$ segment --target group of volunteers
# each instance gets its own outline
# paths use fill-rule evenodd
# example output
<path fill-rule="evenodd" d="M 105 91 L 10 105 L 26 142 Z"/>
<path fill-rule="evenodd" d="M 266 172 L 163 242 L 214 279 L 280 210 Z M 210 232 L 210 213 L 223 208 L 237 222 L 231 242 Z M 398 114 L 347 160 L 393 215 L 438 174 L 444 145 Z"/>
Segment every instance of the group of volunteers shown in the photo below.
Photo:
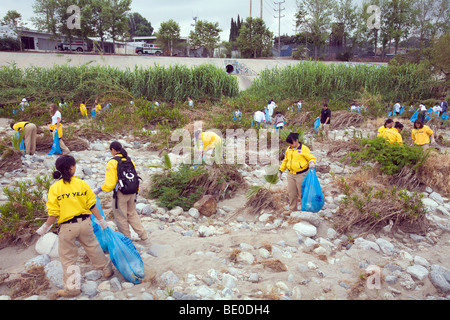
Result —
<path fill-rule="evenodd" d="M 136 167 L 133 161 L 119 142 L 115 141 L 110 144 L 109 150 L 113 158 L 107 162 L 104 184 L 94 190 L 84 181 L 75 176 L 76 168 L 76 159 L 70 155 L 62 155 L 56 161 L 55 166 L 56 170 L 53 174 L 54 179 L 59 180 L 49 188 L 47 205 L 48 217 L 46 221 L 36 232 L 41 236 L 45 235 L 56 222 L 60 226 L 58 236 L 59 242 L 58 251 L 63 270 L 63 278 L 64 288 L 55 293 L 60 297 L 75 297 L 81 293 L 81 289 L 73 285 L 69 280 L 72 273 L 71 268 L 75 265 L 78 258 L 78 248 L 76 244 L 77 239 L 82 246 L 95 269 L 101 270 L 105 279 L 111 278 L 114 273 L 110 259 L 104 253 L 93 231 L 91 213 L 96 217 L 101 228 L 107 228 L 107 223 L 97 207 L 97 195 L 101 192 L 113 192 L 113 214 L 118 231 L 131 239 L 130 225 L 138 235 L 141 241 L 146 242 L 148 238 L 147 232 L 143 226 L 136 210 L 136 199 L 139 191 L 139 187 L 132 193 L 126 192 L 120 187 L 123 183 L 119 180 L 121 164 L 127 162 L 134 167 L 134 173 L 137 177 Z"/>
<path fill-rule="evenodd" d="M 139 190 L 139 178 L 135 164 L 121 144 L 115 140 L 110 144 L 109 150 L 112 157 L 106 164 L 104 184 L 92 190 L 88 183 L 76 177 L 76 160 L 62 141 L 63 133 L 61 112 L 55 104 L 51 104 L 49 109 L 51 117 L 51 124 L 49 128 L 53 135 L 58 135 L 63 154 L 57 158 L 53 178 L 57 180 L 49 189 L 47 205 L 48 217 L 46 222 L 36 231 L 41 237 L 50 231 L 56 222 L 59 226 L 59 256 L 63 269 L 64 289 L 56 291 L 59 297 L 75 297 L 81 293 L 81 289 L 71 283 L 71 267 L 77 263 L 78 255 L 77 239 L 82 246 L 95 269 L 100 270 L 105 279 L 111 278 L 114 273 L 111 261 L 103 251 L 93 231 L 91 214 L 95 215 L 102 230 L 107 228 L 107 223 L 96 204 L 100 193 L 112 192 L 113 214 L 118 230 L 127 237 L 131 238 L 130 225 L 142 241 L 147 242 L 148 235 L 136 210 L 136 200 Z M 299 209 L 302 182 L 309 170 L 315 168 L 317 160 L 311 153 L 310 149 L 299 140 L 299 134 L 292 132 L 285 138 L 288 145 L 283 160 L 278 170 L 278 177 L 282 180 L 283 174 L 287 170 L 287 191 L 289 199 L 289 214 Z M 262 123 L 273 123 L 278 128 L 282 128 L 287 120 L 279 111 L 273 112 L 278 107 L 272 98 L 265 109 L 255 112 L 254 120 L 259 129 Z M 11 124 L 11 128 L 24 134 L 26 154 L 33 155 L 36 151 L 36 140 L 37 128 L 35 124 L 24 121 Z M 198 130 L 194 132 L 195 141 L 201 144 L 204 156 L 211 156 L 216 148 L 222 143 L 222 138 L 214 132 L 203 132 Z M 412 135 L 413 143 L 424 148 L 435 143 L 433 131 L 419 119 L 414 124 Z M 378 136 L 384 137 L 391 142 L 403 143 L 401 133 L 403 127 L 401 123 L 388 119 L 378 132 Z M 319 116 L 321 129 L 325 132 L 327 139 L 331 121 L 331 111 L 325 102 Z M 87 117 L 87 109 L 84 101 L 80 106 L 80 112 Z M 233 119 L 242 120 L 242 114 L 237 108 Z M 296 107 L 299 112 L 302 107 L 302 100 L 298 100 Z M 130 189 L 129 181 L 137 181 L 137 185 Z M 64 110 L 65 101 L 61 100 L 60 108 Z M 94 109 L 102 110 L 96 105 L 100 105 L 96 99 Z M 189 98 L 190 107 L 193 107 L 193 101 Z M 293 112 L 294 106 L 287 109 Z"/>
<path fill-rule="evenodd" d="M 78 257 L 78 248 L 76 241 L 81 244 L 95 269 L 101 270 L 105 279 L 111 278 L 114 273 L 111 261 L 103 251 L 93 231 L 91 213 L 96 217 L 101 228 L 105 229 L 108 225 L 96 204 L 99 192 L 113 192 L 113 214 L 118 230 L 127 237 L 131 239 L 130 225 L 144 243 L 148 240 L 148 235 L 136 211 L 136 200 L 139 190 L 139 183 L 136 190 L 124 190 L 122 180 L 118 179 L 122 176 L 121 171 L 127 162 L 132 166 L 134 176 L 138 178 L 135 165 L 133 161 L 119 142 L 115 141 L 111 143 L 109 148 L 112 158 L 106 165 L 104 184 L 94 190 L 84 181 L 75 176 L 76 168 L 76 161 L 74 157 L 69 155 L 70 151 L 61 139 L 63 135 L 61 112 L 55 104 L 51 104 L 49 108 L 51 119 L 49 129 L 54 135 L 58 134 L 62 155 L 57 158 L 55 164 L 56 171 L 53 172 L 53 178 L 59 180 L 51 186 L 48 193 L 47 209 L 48 217 L 46 222 L 36 231 L 41 237 L 50 231 L 55 223 L 59 224 L 58 241 L 58 253 L 63 269 L 63 278 L 64 288 L 56 292 L 57 297 L 75 297 L 81 293 L 81 288 L 73 284 L 71 276 Z M 25 155 L 35 155 L 36 149 L 37 125 L 26 121 L 9 124 L 12 129 L 24 134 Z M 63 110 L 65 104 L 63 99 L 60 104 Z M 131 177 L 127 170 L 127 180 Z"/>
<path fill-rule="evenodd" d="M 425 125 L 421 119 L 417 119 L 414 124 L 411 136 L 412 142 L 413 145 L 421 147 L 424 149 L 430 148 L 430 144 L 435 145 L 436 144 L 433 130 L 429 126 Z M 391 119 L 387 119 L 384 125 L 379 128 L 377 133 L 377 137 L 382 137 L 391 143 L 403 144 L 403 139 L 401 133 L 404 127 L 400 122 L 395 122 Z"/>

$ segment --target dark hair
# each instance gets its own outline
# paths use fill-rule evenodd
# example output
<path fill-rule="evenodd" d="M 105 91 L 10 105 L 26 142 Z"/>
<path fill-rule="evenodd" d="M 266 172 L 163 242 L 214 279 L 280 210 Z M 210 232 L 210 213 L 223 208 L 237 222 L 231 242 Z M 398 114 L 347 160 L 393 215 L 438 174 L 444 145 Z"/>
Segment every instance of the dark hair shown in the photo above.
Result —
<path fill-rule="evenodd" d="M 294 132 L 291 132 L 286 139 L 286 142 L 290 144 L 294 143 L 294 141 L 299 140 L 299 134 Z"/>
<path fill-rule="evenodd" d="M 110 145 L 109 149 L 111 150 L 113 149 L 119 152 L 125 158 L 129 157 L 126 151 L 118 141 L 113 141 Z"/>
<path fill-rule="evenodd" d="M 423 128 L 424 126 L 423 122 L 421 120 L 417 119 L 414 123 L 414 127 L 415 129 L 417 124 L 419 127 L 419 129 Z"/>
<path fill-rule="evenodd" d="M 326 103 L 323 104 L 324 107 L 328 107 L 328 104 Z"/>
<path fill-rule="evenodd" d="M 387 124 L 395 122 L 391 119 L 387 119 L 385 122 L 384 126 L 386 127 Z"/>
<path fill-rule="evenodd" d="M 16 123 L 12 122 L 10 124 L 11 129 L 14 129 L 14 124 Z"/>
<path fill-rule="evenodd" d="M 70 172 L 71 167 L 76 165 L 76 161 L 75 158 L 69 155 L 63 155 L 58 158 L 55 163 L 55 166 L 57 170 L 53 173 L 53 178 L 56 179 L 60 179 L 62 178 L 64 182 L 69 183 L 70 183 L 72 176 Z"/>
<path fill-rule="evenodd" d="M 401 122 L 396 122 L 394 127 L 398 129 L 403 129 L 404 128 L 403 124 L 399 123 Z"/>

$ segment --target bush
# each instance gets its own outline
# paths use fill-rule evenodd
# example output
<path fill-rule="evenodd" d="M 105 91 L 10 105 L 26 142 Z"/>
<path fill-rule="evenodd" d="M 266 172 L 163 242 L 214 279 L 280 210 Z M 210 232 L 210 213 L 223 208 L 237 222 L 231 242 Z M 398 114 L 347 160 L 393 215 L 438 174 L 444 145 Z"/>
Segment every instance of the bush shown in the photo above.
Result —
<path fill-rule="evenodd" d="M 381 171 L 386 174 L 391 175 L 397 174 L 399 172 L 406 166 L 410 166 L 414 170 L 418 169 L 428 156 L 429 153 L 425 152 L 421 148 L 387 142 L 387 140 L 381 137 L 378 137 L 370 139 L 360 139 L 360 150 L 351 152 L 343 159 L 348 159 L 349 156 L 351 165 L 360 165 L 366 162 L 376 161 L 380 166 Z"/>
<path fill-rule="evenodd" d="M 2 190 L 9 200 L 4 204 L 0 205 L 0 243 L 0 247 L 6 245 L 11 241 L 15 243 L 26 242 L 35 233 L 28 230 L 38 228 L 45 221 L 46 204 L 44 200 L 44 193 L 48 192 L 51 184 L 51 180 L 49 176 L 41 177 L 37 176 L 34 182 L 29 181 L 17 183 L 11 187 L 6 187 Z"/>
<path fill-rule="evenodd" d="M 152 180 L 152 186 L 148 194 L 151 199 L 157 199 L 158 205 L 168 208 L 170 210 L 178 206 L 182 208 L 186 211 L 190 209 L 196 201 L 200 199 L 203 193 L 203 189 L 197 185 L 193 184 L 193 179 L 205 173 L 205 169 L 201 166 L 196 169 L 192 169 L 189 165 L 184 164 L 180 166 L 178 171 L 170 171 L 160 174 L 153 175 Z"/>
<path fill-rule="evenodd" d="M 20 51 L 20 44 L 19 40 L 14 38 L 8 37 L 3 37 L 5 38 L 0 38 L 0 51 Z"/>

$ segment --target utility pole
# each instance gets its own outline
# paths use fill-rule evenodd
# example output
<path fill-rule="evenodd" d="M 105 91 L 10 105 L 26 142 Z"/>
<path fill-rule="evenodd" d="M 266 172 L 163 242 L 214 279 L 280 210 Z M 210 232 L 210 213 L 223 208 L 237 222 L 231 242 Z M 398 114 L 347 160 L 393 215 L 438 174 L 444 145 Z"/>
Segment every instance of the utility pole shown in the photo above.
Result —
<path fill-rule="evenodd" d="M 286 9 L 285 8 L 281 8 L 281 4 L 285 3 L 285 0 L 281 1 L 283 2 L 274 2 L 275 5 L 278 5 L 278 9 L 274 9 L 274 11 L 278 11 L 278 17 L 276 16 L 273 17 L 279 19 L 279 33 L 278 46 L 278 50 L 281 57 L 281 40 L 280 42 L 281 34 L 281 18 L 285 17 L 285 15 L 281 15 L 281 12 Z"/>
<path fill-rule="evenodd" d="M 263 0 L 261 0 L 260 5 L 260 9 L 261 13 L 259 14 L 261 15 L 260 18 L 263 19 Z"/>
<path fill-rule="evenodd" d="M 250 17 L 252 17 L 252 0 L 250 0 Z"/>

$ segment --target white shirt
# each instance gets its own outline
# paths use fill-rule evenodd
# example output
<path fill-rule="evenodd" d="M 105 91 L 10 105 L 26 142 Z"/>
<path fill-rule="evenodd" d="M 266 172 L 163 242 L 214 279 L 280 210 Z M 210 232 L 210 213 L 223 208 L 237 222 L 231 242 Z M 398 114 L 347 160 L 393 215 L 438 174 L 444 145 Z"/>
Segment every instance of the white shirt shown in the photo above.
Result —
<path fill-rule="evenodd" d="M 442 112 L 442 110 L 441 106 L 435 106 L 432 108 L 433 112 Z"/>
<path fill-rule="evenodd" d="M 57 119 L 59 118 L 61 123 L 62 119 L 62 117 L 60 111 L 56 111 L 54 115 L 52 117 L 52 124 L 55 125 L 56 125 L 58 121 Z"/>
<path fill-rule="evenodd" d="M 256 111 L 254 117 L 254 121 L 259 122 L 263 122 L 265 119 L 265 114 L 263 112 L 259 111 Z"/>
<path fill-rule="evenodd" d="M 194 104 L 193 100 L 190 100 L 189 103 L 189 107 L 193 107 L 194 105 Z"/>
<path fill-rule="evenodd" d="M 394 106 L 394 109 L 396 113 L 399 113 L 400 111 L 401 105 L 398 103 L 397 102 Z"/>
<path fill-rule="evenodd" d="M 272 117 L 274 109 L 278 106 L 272 101 L 272 103 L 268 105 L 269 116 Z"/>
<path fill-rule="evenodd" d="M 419 109 L 421 111 L 427 111 L 426 107 L 424 106 L 426 105 L 420 104 Z"/>

